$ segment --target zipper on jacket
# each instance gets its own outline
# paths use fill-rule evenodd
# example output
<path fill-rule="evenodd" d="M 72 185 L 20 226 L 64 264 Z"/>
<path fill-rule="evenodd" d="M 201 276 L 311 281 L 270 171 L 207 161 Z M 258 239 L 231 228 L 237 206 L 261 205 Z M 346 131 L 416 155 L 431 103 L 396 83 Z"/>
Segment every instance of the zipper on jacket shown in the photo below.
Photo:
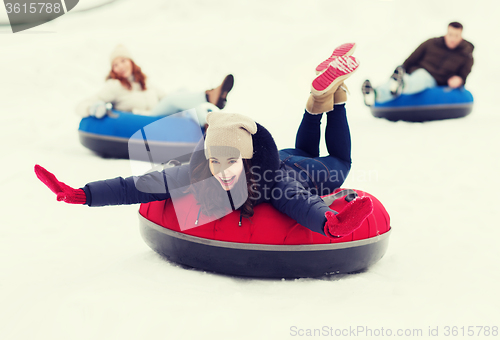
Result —
<path fill-rule="evenodd" d="M 200 207 L 197 217 L 196 222 L 195 220 L 195 225 L 198 226 L 200 214 L 201 214 L 201 207 Z"/>

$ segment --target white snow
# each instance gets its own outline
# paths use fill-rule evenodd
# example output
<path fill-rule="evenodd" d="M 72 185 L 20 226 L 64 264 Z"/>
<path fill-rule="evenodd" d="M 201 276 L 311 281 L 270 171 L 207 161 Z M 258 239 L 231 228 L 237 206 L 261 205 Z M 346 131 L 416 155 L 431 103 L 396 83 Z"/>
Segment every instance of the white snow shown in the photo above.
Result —
<path fill-rule="evenodd" d="M 429 327 L 439 327 L 437 338 L 445 338 L 445 327 L 490 326 L 500 326 L 498 193 L 499 186 L 498 37 L 499 1 L 431 0 L 274 1 L 184 0 L 122 0 L 89 12 L 71 13 L 42 26 L 13 35 L 8 27 L 0 27 L 1 65 L 0 95 L 2 167 L 0 181 L 0 339 L 282 339 L 306 337 L 292 331 L 330 327 L 341 330 L 363 326 L 378 330 L 423 329 L 423 338 L 428 338 Z M 228 72 L 236 76 L 226 110 L 250 115 L 270 130 L 281 148 L 292 147 L 316 65 L 324 60 L 338 44 L 353 41 L 359 43 L 355 55 L 362 65 L 347 83 L 351 91 L 347 106 L 353 142 L 353 168 L 344 186 L 370 192 L 381 200 L 391 215 L 393 231 L 385 257 L 364 273 L 298 280 L 260 280 L 235 278 L 186 269 L 165 261 L 145 245 L 138 232 L 137 206 L 90 208 L 57 202 L 54 195 L 34 176 L 33 165 L 41 164 L 69 185 L 79 187 L 94 180 L 131 175 L 129 161 L 101 159 L 80 145 L 77 134 L 79 119 L 73 111 L 77 102 L 101 86 L 109 68 L 108 55 L 116 44 L 125 43 L 150 79 L 170 91 L 182 87 L 200 91 L 217 85 Z M 474 112 L 464 119 L 418 124 L 390 122 L 372 117 L 362 100 L 360 86 L 367 77 L 376 85 L 389 77 L 395 67 L 425 39 L 444 34 L 448 22 L 457 20 L 465 24 L 464 37 L 475 44 L 475 64 L 466 86 L 475 96 Z"/>

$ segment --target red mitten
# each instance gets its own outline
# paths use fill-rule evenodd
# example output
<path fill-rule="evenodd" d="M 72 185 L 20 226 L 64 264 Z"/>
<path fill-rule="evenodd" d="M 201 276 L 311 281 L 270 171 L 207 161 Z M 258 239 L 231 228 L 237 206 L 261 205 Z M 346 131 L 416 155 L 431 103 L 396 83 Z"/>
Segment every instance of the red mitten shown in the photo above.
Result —
<path fill-rule="evenodd" d="M 58 181 L 56 177 L 45 169 L 39 165 L 35 165 L 34 169 L 37 177 L 53 192 L 57 195 L 57 200 L 72 204 L 86 204 L 86 196 L 85 192 L 81 189 L 75 189 L 70 187 L 62 182 Z"/>
<path fill-rule="evenodd" d="M 352 201 L 341 211 L 336 215 L 332 212 L 329 211 L 325 213 L 327 220 L 324 230 L 326 235 L 332 238 L 345 236 L 350 234 L 361 226 L 363 222 L 373 210 L 373 203 L 369 197 L 365 196 L 356 199 Z"/>

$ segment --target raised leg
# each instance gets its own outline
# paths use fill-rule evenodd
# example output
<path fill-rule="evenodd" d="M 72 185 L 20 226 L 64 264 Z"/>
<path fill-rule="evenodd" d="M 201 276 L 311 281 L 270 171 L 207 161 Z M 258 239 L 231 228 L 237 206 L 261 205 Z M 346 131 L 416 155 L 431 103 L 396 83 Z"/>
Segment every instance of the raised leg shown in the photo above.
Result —
<path fill-rule="evenodd" d="M 164 97 L 155 107 L 150 114 L 156 116 L 163 115 L 168 116 L 182 111 L 195 108 L 201 104 L 206 103 L 206 96 L 204 92 L 176 91 Z"/>
<path fill-rule="evenodd" d="M 325 140 L 328 152 L 330 157 L 334 157 L 349 163 L 351 162 L 351 141 L 350 132 L 347 120 L 345 104 L 334 105 L 334 109 L 327 113 L 327 122 L 325 134 Z"/>
<path fill-rule="evenodd" d="M 413 73 L 409 74 L 404 74 L 403 79 L 404 86 L 403 86 L 402 94 L 413 94 L 418 93 L 430 88 L 437 86 L 435 79 L 424 69 L 416 69 Z M 390 101 L 396 98 L 391 92 L 391 85 L 392 81 L 391 79 L 380 86 L 375 88 L 376 96 L 375 102 L 382 103 Z"/>
<path fill-rule="evenodd" d="M 300 125 L 298 129 L 296 137 L 295 148 L 303 151 L 309 155 L 309 157 L 319 157 L 319 146 L 321 135 L 321 122 L 322 114 L 311 114 L 306 110 L 304 114 Z"/>

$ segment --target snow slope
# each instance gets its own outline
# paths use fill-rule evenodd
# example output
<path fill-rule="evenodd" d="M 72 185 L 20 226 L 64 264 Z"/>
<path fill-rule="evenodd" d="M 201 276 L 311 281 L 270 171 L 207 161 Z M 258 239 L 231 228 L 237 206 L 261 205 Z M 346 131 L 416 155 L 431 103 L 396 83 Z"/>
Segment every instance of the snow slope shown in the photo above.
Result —
<path fill-rule="evenodd" d="M 422 329 L 426 339 L 430 328 L 438 328 L 438 338 L 445 338 L 445 326 L 500 326 L 498 222 L 499 154 L 497 91 L 498 67 L 498 1 L 363 0 L 339 1 L 256 0 L 250 1 L 218 0 L 150 1 L 122 0 L 94 11 L 72 13 L 29 31 L 13 34 L 8 27 L 0 27 L 1 65 L 0 99 L 2 164 L 0 182 L 0 339 L 284 339 L 301 337 L 298 330 L 368 327 L 377 331 Z M 292 146 L 315 68 L 338 44 L 355 40 L 359 45 L 355 54 L 361 61 L 360 69 L 347 83 L 352 90 L 347 107 L 353 142 L 353 169 L 344 186 L 362 189 L 380 198 L 391 216 L 393 231 L 386 256 L 365 273 L 296 280 L 253 280 L 222 276 L 180 267 L 164 260 L 146 246 L 138 233 L 137 206 L 90 208 L 56 202 L 54 195 L 35 178 L 33 164 L 41 164 L 69 185 L 79 187 L 92 180 L 131 175 L 129 161 L 100 159 L 79 144 L 76 131 L 79 119 L 73 112 L 77 102 L 100 87 L 109 68 L 108 54 L 117 43 L 125 43 L 150 79 L 169 91 L 182 87 L 200 91 L 217 85 L 229 71 L 237 79 L 225 110 L 250 115 L 270 130 L 281 148 Z M 420 124 L 395 123 L 373 118 L 363 104 L 359 88 L 367 76 L 375 83 L 382 82 L 423 39 L 444 34 L 448 22 L 456 20 L 465 24 L 464 37 L 475 44 L 475 65 L 466 85 L 476 98 L 473 113 L 464 119 Z"/>

